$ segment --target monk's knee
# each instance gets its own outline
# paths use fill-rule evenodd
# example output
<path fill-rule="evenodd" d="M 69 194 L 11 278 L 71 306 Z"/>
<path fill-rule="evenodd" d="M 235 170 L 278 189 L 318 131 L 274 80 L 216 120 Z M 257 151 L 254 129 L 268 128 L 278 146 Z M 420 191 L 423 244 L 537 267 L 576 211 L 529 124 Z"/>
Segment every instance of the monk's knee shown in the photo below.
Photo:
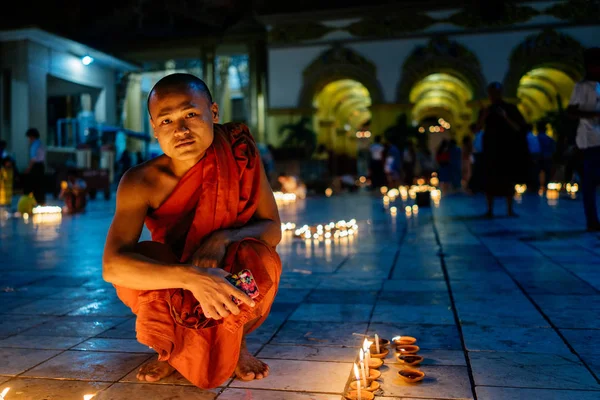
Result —
<path fill-rule="evenodd" d="M 136 244 L 135 248 L 135 252 L 147 257 L 161 262 L 168 263 L 179 263 L 178 258 L 174 254 L 169 246 L 165 244 L 153 241 L 143 241 Z"/>

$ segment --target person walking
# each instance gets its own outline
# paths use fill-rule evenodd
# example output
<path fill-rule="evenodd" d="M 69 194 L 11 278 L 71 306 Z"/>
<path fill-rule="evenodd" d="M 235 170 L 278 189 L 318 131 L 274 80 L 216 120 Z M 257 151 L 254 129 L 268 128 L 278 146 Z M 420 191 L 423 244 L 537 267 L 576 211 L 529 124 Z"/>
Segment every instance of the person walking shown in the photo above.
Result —
<path fill-rule="evenodd" d="M 579 119 L 576 140 L 577 147 L 583 152 L 583 168 L 582 185 L 583 203 L 587 226 L 587 230 L 591 232 L 600 232 L 600 221 L 597 214 L 596 197 L 597 186 L 600 182 L 600 46 L 584 50 L 584 62 L 586 73 L 584 79 L 576 84 L 573 90 L 567 111 L 570 116 Z"/>
<path fill-rule="evenodd" d="M 46 150 L 41 141 L 39 131 L 35 128 L 31 128 L 27 130 L 26 135 L 30 143 L 29 150 L 29 164 L 25 171 L 28 190 L 31 190 L 38 205 L 43 205 L 46 203 L 45 182 L 45 168 Z"/>
<path fill-rule="evenodd" d="M 517 216 L 513 208 L 513 198 L 515 184 L 521 181 L 525 182 L 528 169 L 528 157 L 529 153 L 526 135 L 526 122 L 516 105 L 504 101 L 502 94 L 503 86 L 496 81 L 488 86 L 488 94 L 491 104 L 482 114 L 480 124 L 484 126 L 483 146 L 484 162 L 484 183 L 487 205 L 487 211 L 485 216 L 489 218 L 493 217 L 494 197 L 501 196 L 506 199 L 508 216 Z"/>

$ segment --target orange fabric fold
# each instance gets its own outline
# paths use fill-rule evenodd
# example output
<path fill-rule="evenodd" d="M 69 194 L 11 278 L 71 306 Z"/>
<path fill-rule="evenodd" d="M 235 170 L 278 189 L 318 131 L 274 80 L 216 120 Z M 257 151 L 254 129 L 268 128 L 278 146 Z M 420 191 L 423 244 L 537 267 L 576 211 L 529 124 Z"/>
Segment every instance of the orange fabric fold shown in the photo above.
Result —
<path fill-rule="evenodd" d="M 217 321 L 204 317 L 197 301 L 189 291 L 178 289 L 140 291 L 116 286 L 118 296 L 136 315 L 136 329 L 138 341 L 154 349 L 159 355 L 159 360 L 167 361 L 192 383 L 202 388 L 216 388 L 233 374 L 238 360 L 244 325 L 251 321 L 256 321 L 251 330 L 256 329 L 267 317 L 276 294 L 281 273 L 281 262 L 274 248 L 256 239 L 248 238 L 229 245 L 222 267 L 232 273 L 245 269 L 250 269 L 260 290 L 254 309 L 242 304 L 240 314 Z M 166 262 L 187 262 L 208 235 L 217 230 L 239 227 L 249 222 L 258 207 L 261 173 L 258 149 L 247 127 L 241 124 L 216 125 L 214 141 L 204 157 L 183 177 L 164 203 L 148 215 L 145 222 L 152 235 L 152 242 L 138 242 L 137 251 L 149 257 Z"/>

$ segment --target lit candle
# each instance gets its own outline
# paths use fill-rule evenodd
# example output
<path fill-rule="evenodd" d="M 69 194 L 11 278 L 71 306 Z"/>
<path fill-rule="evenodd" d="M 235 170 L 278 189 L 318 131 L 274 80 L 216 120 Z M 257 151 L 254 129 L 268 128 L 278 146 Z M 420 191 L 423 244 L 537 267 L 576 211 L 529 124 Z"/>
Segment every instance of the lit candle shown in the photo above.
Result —
<path fill-rule="evenodd" d="M 0 394 L 0 398 L 3 400 L 4 400 L 4 398 L 10 389 L 10 387 L 8 387 L 4 389 Z"/>
<path fill-rule="evenodd" d="M 361 395 L 361 390 L 360 375 L 358 367 L 356 363 L 354 363 L 354 371 L 357 381 L 357 388 L 358 400 L 362 400 Z"/>
<path fill-rule="evenodd" d="M 380 346 L 378 334 L 375 334 L 375 341 L 377 354 L 380 354 Z"/>
<path fill-rule="evenodd" d="M 359 355 L 360 363 L 363 375 L 364 382 L 365 388 L 366 386 L 367 381 L 366 379 L 367 375 L 366 374 L 366 370 L 364 360 L 364 353 L 363 349 L 360 349 Z"/>
<path fill-rule="evenodd" d="M 83 396 L 83 400 L 91 400 L 94 396 L 95 398 L 95 394 L 87 394 Z"/>

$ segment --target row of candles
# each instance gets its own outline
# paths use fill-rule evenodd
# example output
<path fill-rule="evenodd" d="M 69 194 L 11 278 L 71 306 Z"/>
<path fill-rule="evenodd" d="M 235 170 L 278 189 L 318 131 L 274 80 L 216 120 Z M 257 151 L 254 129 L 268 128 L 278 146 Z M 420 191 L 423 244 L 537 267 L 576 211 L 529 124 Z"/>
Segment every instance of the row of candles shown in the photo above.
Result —
<path fill-rule="evenodd" d="M 400 197 L 403 202 L 407 201 L 408 199 L 415 200 L 419 193 L 429 192 L 431 199 L 435 205 L 439 205 L 441 197 L 441 191 L 434 186 L 423 184 L 417 184 L 419 185 L 405 186 L 401 186 L 396 189 L 396 188 L 389 189 L 388 187 L 384 186 L 380 188 L 381 193 L 383 196 L 383 204 L 386 206 Z"/>
<path fill-rule="evenodd" d="M 0 400 L 8 400 L 6 397 L 9 391 L 10 391 L 10 387 L 6 387 L 6 388 L 1 391 L 3 392 L 0 392 Z M 94 398 L 95 396 L 95 394 L 86 394 L 83 396 L 83 400 L 90 400 Z"/>
<path fill-rule="evenodd" d="M 546 185 L 546 191 L 542 188 L 539 189 L 538 194 L 543 197 L 545 191 L 546 198 L 549 200 L 556 200 L 560 197 L 560 193 L 563 189 L 571 198 L 575 198 L 579 190 L 579 187 L 577 183 L 567 183 L 565 186 L 561 183 L 551 182 Z M 517 198 L 518 198 L 527 191 L 527 185 L 523 184 L 516 184 L 515 187 L 515 193 Z"/>
<path fill-rule="evenodd" d="M 326 240 L 344 238 L 355 235 L 358 230 L 357 222 L 354 218 L 348 221 L 342 220 L 335 222 L 330 222 L 326 224 L 310 225 L 304 225 L 298 228 L 297 229 L 296 224 L 290 222 L 281 224 L 281 228 L 283 232 L 293 231 L 294 236 L 298 238 L 309 239 Z"/>
<path fill-rule="evenodd" d="M 389 353 L 387 347 L 390 343 L 389 340 L 380 338 L 376 333 L 373 338 L 367 337 L 364 339 L 362 348 L 359 350 L 358 361 L 354 363 L 353 367 L 354 379 L 350 384 L 350 391 L 344 396 L 348 399 L 353 400 L 370 400 L 374 398 L 373 392 L 377 391 L 381 386 L 376 380 L 382 375 L 378 369 L 384 364 L 384 359 Z M 415 345 L 417 338 L 406 336 L 397 336 L 392 338 L 392 342 L 396 347 L 397 353 L 396 357 L 403 365 L 414 366 L 419 364 L 423 361 L 423 357 L 416 355 L 420 348 Z M 408 382 L 413 383 L 421 381 L 425 375 L 423 372 L 412 368 L 405 368 L 398 372 L 399 376 Z M 365 336 L 360 334 L 353 334 L 359 336 Z"/>

